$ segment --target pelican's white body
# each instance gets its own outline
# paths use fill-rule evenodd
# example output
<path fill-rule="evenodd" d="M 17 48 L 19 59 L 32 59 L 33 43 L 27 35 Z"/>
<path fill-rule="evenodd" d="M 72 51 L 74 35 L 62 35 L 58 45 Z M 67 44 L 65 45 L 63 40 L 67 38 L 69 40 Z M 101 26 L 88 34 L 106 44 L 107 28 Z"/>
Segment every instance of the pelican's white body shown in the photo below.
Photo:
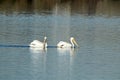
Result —
<path fill-rule="evenodd" d="M 39 41 L 40 40 L 33 40 L 35 41 L 31 42 L 29 46 L 32 47 L 39 48 L 43 48 L 44 44 L 44 43 Z M 47 48 L 47 43 L 45 43 L 45 48 L 46 46 Z"/>
<path fill-rule="evenodd" d="M 44 41 L 42 42 L 38 40 L 33 40 L 30 44 L 29 46 L 33 48 L 44 48 L 42 49 L 47 48 L 47 37 L 44 37 Z"/>
<path fill-rule="evenodd" d="M 72 46 L 70 43 L 62 41 L 60 41 L 57 45 L 58 48 L 71 48 Z"/>
<path fill-rule="evenodd" d="M 62 41 L 60 41 L 57 45 L 58 48 L 74 48 L 76 44 L 77 47 L 78 45 L 73 37 L 71 37 L 70 40 L 71 43 L 66 42 Z"/>

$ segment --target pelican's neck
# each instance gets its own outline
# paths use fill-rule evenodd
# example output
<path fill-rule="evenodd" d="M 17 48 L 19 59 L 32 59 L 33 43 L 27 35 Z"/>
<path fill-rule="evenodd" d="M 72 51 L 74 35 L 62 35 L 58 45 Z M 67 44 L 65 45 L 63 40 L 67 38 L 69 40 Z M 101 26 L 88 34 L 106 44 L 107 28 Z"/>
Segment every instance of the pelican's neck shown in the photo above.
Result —
<path fill-rule="evenodd" d="M 72 45 L 71 47 L 74 47 L 75 46 L 72 39 L 70 41 Z"/>
<path fill-rule="evenodd" d="M 44 50 L 45 49 L 47 41 L 47 37 L 44 37 L 43 46 Z"/>

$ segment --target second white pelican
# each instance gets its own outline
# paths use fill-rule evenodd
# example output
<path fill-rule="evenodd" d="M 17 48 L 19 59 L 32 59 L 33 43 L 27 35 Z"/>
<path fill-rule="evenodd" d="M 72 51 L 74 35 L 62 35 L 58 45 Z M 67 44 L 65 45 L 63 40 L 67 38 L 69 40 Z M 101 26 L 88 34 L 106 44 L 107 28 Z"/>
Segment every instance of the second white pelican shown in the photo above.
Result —
<path fill-rule="evenodd" d="M 40 48 L 44 49 L 47 48 L 47 37 L 44 37 L 44 41 L 42 42 L 41 42 L 38 40 L 33 40 L 33 42 L 31 42 L 29 46 L 33 48 Z"/>
<path fill-rule="evenodd" d="M 75 44 L 78 48 L 79 47 L 75 39 L 73 38 L 75 37 L 71 37 L 70 40 L 71 43 L 65 42 L 64 41 L 60 41 L 57 45 L 58 48 L 75 48 Z"/>

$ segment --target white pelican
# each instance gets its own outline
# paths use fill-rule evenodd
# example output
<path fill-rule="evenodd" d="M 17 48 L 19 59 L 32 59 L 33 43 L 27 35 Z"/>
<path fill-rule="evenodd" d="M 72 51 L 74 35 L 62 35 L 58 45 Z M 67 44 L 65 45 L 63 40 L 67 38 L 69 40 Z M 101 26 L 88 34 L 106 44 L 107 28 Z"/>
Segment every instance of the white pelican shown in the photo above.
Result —
<path fill-rule="evenodd" d="M 41 42 L 38 40 L 33 40 L 33 42 L 31 42 L 29 46 L 33 48 L 40 48 L 44 49 L 47 48 L 47 37 L 44 37 L 44 41 L 42 42 Z"/>
<path fill-rule="evenodd" d="M 72 36 L 70 39 L 70 41 L 71 43 L 66 42 L 62 41 L 60 41 L 57 45 L 58 48 L 75 48 L 75 44 L 78 48 L 79 47 L 76 41 Z"/>

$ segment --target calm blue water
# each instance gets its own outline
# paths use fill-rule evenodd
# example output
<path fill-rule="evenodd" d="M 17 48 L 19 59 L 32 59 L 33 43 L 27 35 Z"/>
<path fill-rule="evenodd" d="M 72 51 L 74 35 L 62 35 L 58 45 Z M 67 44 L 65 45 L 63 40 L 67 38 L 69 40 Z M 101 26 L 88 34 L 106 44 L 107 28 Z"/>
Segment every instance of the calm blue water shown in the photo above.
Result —
<path fill-rule="evenodd" d="M 120 17 L 118 16 L 105 16 L 107 15 L 99 16 L 95 15 L 89 16 L 78 14 L 70 14 L 69 11 L 62 11 L 62 15 L 56 12 L 60 9 L 55 9 L 52 14 L 17 14 L 15 13 L 7 15 L 3 14 L 0 14 L 0 80 L 120 80 L 120 25 Z M 48 40 L 48 45 L 51 46 L 56 46 L 56 45 L 60 40 L 69 41 L 69 39 L 72 35 L 74 37 L 80 46 L 80 48 L 73 49 L 67 50 L 60 50 L 56 48 L 50 47 L 47 50 L 43 51 L 44 50 L 31 49 L 28 47 L 29 43 L 35 39 L 41 40 L 42 41 L 45 35 L 47 36 Z"/>

